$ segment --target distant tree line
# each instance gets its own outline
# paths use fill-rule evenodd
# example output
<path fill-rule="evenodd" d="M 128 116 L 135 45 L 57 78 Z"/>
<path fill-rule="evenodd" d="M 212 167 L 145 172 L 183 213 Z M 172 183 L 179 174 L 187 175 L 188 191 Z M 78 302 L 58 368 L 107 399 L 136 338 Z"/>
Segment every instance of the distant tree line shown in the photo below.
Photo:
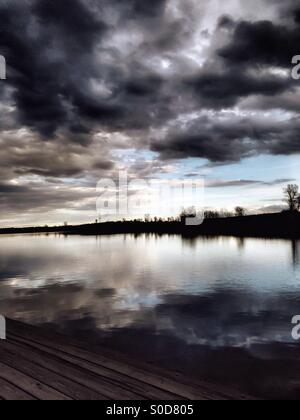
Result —
<path fill-rule="evenodd" d="M 238 217 L 242 217 L 246 216 L 247 212 L 246 208 L 240 207 L 239 206 L 234 209 L 234 211 L 229 211 L 225 209 L 219 210 L 221 211 L 213 210 L 209 210 L 205 211 L 204 215 L 205 219 L 210 219 L 225 218 Z"/>
<path fill-rule="evenodd" d="M 123 219 L 123 222 L 126 223 L 132 222 L 133 223 L 141 222 L 148 223 L 161 223 L 168 222 L 173 223 L 182 221 L 188 218 L 197 217 L 197 211 L 195 207 L 191 207 L 184 209 L 177 217 L 171 217 L 165 218 L 159 217 L 155 217 L 147 214 L 144 218 L 129 220 Z M 247 215 L 247 209 L 238 205 L 233 211 L 228 211 L 227 209 L 215 210 L 206 210 L 204 213 L 204 219 L 218 219 L 222 218 L 243 217 Z M 289 184 L 284 189 L 284 200 L 288 205 L 288 211 L 300 211 L 300 193 L 299 186 L 295 184 Z M 96 225 L 101 222 L 101 218 L 95 220 Z M 68 226 L 67 222 L 65 222 L 64 226 Z"/>

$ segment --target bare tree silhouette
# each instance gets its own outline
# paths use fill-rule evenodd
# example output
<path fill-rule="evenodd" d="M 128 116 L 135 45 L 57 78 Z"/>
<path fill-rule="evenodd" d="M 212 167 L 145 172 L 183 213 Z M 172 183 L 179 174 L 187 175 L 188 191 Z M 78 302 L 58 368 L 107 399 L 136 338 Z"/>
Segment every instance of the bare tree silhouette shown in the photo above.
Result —
<path fill-rule="evenodd" d="M 235 215 L 238 217 L 244 217 L 246 214 L 246 209 L 242 207 L 239 207 L 239 206 L 235 208 Z"/>
<path fill-rule="evenodd" d="M 289 184 L 284 190 L 285 200 L 289 207 L 290 212 L 291 211 L 294 211 L 299 209 L 300 202 L 299 191 L 299 186 L 295 184 Z"/>

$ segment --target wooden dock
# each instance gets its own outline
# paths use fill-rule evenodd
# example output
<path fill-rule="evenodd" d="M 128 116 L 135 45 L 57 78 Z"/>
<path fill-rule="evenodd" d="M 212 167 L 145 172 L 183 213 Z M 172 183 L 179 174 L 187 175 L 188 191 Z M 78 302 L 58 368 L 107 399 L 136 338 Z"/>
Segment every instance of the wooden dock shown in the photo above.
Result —
<path fill-rule="evenodd" d="M 43 329 L 8 320 L 7 325 L 7 340 L 0 341 L 0 399 L 5 400 L 170 400 L 213 400 L 248 399 L 242 395 L 231 393 L 220 388 L 200 382 L 196 383 L 176 372 L 171 372 L 156 368 L 149 364 L 139 364 L 119 354 L 103 348 L 91 348 L 84 343 Z"/>

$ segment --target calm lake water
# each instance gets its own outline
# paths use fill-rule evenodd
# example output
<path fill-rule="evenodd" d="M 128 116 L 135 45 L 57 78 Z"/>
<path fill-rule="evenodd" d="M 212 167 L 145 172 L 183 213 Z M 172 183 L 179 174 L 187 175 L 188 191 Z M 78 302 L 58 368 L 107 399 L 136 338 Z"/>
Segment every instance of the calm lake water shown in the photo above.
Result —
<path fill-rule="evenodd" d="M 293 341 L 291 320 L 294 315 L 300 314 L 300 243 L 290 241 L 225 238 L 186 240 L 178 236 L 154 236 L 68 237 L 54 236 L 0 236 L 0 313 L 9 317 L 36 324 L 47 324 L 52 328 L 109 346 L 156 364 L 177 369 L 194 376 L 227 385 L 262 397 L 285 398 L 300 398 L 300 343 Z"/>

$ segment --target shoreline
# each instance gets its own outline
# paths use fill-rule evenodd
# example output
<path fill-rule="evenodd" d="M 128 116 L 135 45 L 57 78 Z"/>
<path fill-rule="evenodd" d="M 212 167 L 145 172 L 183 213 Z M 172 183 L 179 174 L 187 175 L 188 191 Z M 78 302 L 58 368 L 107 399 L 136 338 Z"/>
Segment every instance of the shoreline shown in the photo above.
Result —
<path fill-rule="evenodd" d="M 215 219 L 205 219 L 201 225 L 197 226 L 186 226 L 184 220 L 171 222 L 160 221 L 154 222 L 133 221 L 119 222 L 109 222 L 68 226 L 54 226 L 15 228 L 8 228 L 0 229 L 0 235 L 15 234 L 51 234 L 101 236 L 125 234 L 139 235 L 144 234 L 171 235 L 180 235 L 184 237 L 219 236 L 252 237 L 275 239 L 300 239 L 300 213 L 296 212 L 281 213 L 253 216 L 236 217 Z"/>

